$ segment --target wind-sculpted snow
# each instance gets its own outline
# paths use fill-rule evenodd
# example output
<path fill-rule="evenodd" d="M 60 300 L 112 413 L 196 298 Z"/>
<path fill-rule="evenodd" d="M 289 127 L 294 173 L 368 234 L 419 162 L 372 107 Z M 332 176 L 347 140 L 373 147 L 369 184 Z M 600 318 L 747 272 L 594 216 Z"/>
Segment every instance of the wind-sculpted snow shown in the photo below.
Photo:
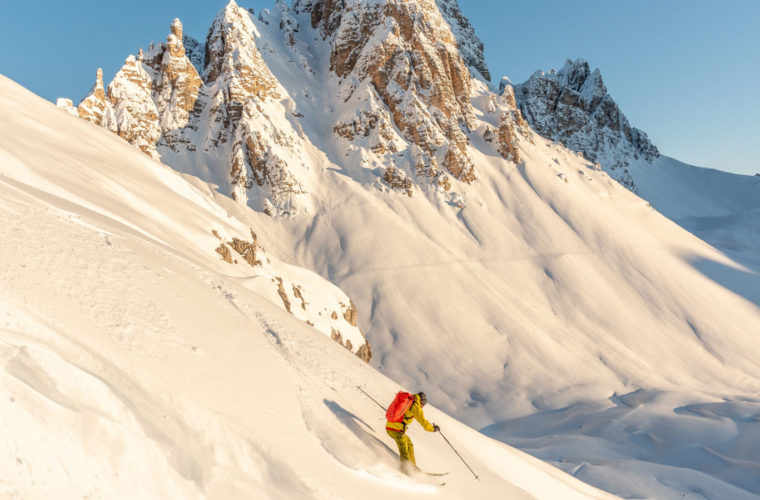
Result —
<path fill-rule="evenodd" d="M 651 497 L 661 499 L 675 499 L 688 497 L 690 492 L 698 492 L 701 498 L 757 499 L 760 494 L 760 460 L 752 443 L 760 431 L 760 402 L 757 398 L 729 400 L 685 392 L 637 391 L 629 394 L 613 396 L 605 403 L 580 403 L 564 408 L 542 412 L 529 418 L 513 420 L 492 425 L 483 430 L 485 434 L 516 445 L 582 479 L 628 498 Z"/>

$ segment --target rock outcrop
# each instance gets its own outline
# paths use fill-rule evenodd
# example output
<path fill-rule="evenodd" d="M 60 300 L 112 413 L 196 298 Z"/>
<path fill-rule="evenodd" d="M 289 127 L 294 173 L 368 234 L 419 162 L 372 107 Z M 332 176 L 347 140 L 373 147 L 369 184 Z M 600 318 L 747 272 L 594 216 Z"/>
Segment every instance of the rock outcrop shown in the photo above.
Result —
<path fill-rule="evenodd" d="M 77 117 L 79 116 L 77 108 L 74 105 L 72 100 L 67 98 L 58 98 L 56 101 L 56 106 L 66 111 L 70 114 Z"/>
<path fill-rule="evenodd" d="M 515 86 L 515 99 L 525 119 L 538 134 L 561 142 L 571 150 L 582 152 L 587 159 L 598 163 L 615 177 L 630 188 L 635 189 L 626 169 L 632 159 L 641 158 L 650 162 L 659 156 L 657 148 L 651 144 L 645 133 L 631 126 L 616 103 L 608 93 L 598 69 L 591 71 L 587 62 L 579 59 L 575 61 L 568 60 L 562 70 L 546 73 L 539 71 L 533 74 L 527 82 Z"/>
<path fill-rule="evenodd" d="M 211 229 L 215 244 L 214 251 L 222 261 L 234 267 L 236 272 L 242 272 L 247 276 L 254 276 L 259 279 L 252 280 L 256 285 L 252 289 L 276 303 L 280 303 L 287 312 L 328 336 L 366 362 L 371 360 L 372 352 L 368 342 L 358 325 L 358 310 L 352 301 L 340 290 L 330 283 L 312 275 L 308 271 L 283 264 L 269 254 L 259 243 L 258 235 L 250 228 L 250 236 L 225 234 L 221 230 Z M 340 316 L 336 310 L 343 311 Z"/>
<path fill-rule="evenodd" d="M 137 57 L 129 56 L 108 87 L 108 103 L 116 118 L 116 132 L 123 138 L 147 154 L 153 157 L 158 157 L 156 146 L 161 135 L 161 131 L 158 108 L 154 99 L 155 91 L 154 87 L 155 71 L 149 66 L 153 59 L 160 57 L 159 52 L 155 50 L 148 53 L 148 65 L 141 50 Z"/>
<path fill-rule="evenodd" d="M 174 19 L 162 53 L 159 67 L 153 69 L 156 73 L 156 85 L 154 99 L 158 109 L 163 143 L 176 152 L 179 148 L 180 143 L 187 145 L 192 144 L 183 129 L 188 128 L 192 130 L 198 129 L 191 122 L 191 115 L 198 100 L 202 82 L 196 68 L 187 56 L 184 45 L 183 28 L 179 19 Z"/>
<path fill-rule="evenodd" d="M 96 75 L 96 80 L 90 91 L 77 107 L 79 117 L 86 120 L 109 129 L 115 132 L 115 120 L 112 109 L 106 99 L 105 91 L 102 76 L 102 69 L 98 68 Z"/>
<path fill-rule="evenodd" d="M 533 143 L 531 128 L 524 119 L 516 104 L 513 86 L 505 82 L 501 87 L 501 96 L 491 96 L 488 108 L 488 113 L 498 116 L 498 126 L 494 128 L 488 125 L 484 133 L 484 138 L 487 142 L 495 143 L 497 150 L 505 159 L 518 164 L 521 160 L 518 145 L 518 141 L 520 136 Z"/>

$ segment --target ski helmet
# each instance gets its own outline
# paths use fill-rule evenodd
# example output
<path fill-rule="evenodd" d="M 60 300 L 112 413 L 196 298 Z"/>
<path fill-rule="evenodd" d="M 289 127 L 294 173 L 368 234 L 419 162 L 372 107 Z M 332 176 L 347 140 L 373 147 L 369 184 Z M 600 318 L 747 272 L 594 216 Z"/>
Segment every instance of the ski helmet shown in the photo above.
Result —
<path fill-rule="evenodd" d="M 424 392 L 420 392 L 417 394 L 420 400 L 421 405 L 425 406 L 427 402 L 427 398 L 425 393 Z"/>

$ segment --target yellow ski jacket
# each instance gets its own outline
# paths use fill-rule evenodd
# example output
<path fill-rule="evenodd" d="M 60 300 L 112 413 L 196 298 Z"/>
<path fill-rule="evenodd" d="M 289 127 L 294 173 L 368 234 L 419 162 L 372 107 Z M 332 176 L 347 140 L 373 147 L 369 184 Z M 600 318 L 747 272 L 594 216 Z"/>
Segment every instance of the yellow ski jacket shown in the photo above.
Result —
<path fill-rule="evenodd" d="M 427 432 L 434 432 L 434 428 L 432 424 L 425 419 L 419 397 L 416 393 L 414 396 L 414 402 L 410 408 L 405 413 L 401 422 L 393 422 L 387 421 L 386 428 L 388 430 L 404 433 L 408 425 L 415 419 L 420 423 Z"/>

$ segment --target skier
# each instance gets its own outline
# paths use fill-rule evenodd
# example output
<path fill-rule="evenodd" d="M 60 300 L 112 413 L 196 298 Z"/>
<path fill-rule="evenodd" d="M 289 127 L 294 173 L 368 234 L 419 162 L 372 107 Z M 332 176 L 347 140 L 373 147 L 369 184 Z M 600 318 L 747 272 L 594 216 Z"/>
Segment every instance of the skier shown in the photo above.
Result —
<path fill-rule="evenodd" d="M 427 421 L 424 416 L 422 409 L 427 402 L 426 394 L 422 392 L 412 395 L 408 393 L 399 392 L 388 410 L 387 417 L 386 432 L 396 442 L 400 455 L 401 469 L 406 475 L 413 471 L 419 471 L 415 460 L 413 443 L 406 433 L 408 426 L 415 418 L 427 432 L 432 432 L 440 431 L 440 427 Z"/>

